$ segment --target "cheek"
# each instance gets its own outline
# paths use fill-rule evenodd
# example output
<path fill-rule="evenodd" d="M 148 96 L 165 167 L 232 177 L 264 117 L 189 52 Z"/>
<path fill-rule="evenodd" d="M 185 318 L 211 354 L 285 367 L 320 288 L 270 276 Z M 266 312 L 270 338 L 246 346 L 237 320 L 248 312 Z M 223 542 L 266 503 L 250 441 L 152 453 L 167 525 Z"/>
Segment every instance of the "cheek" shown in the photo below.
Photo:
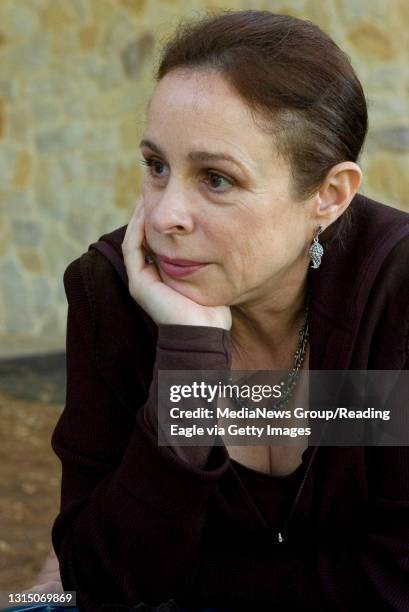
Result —
<path fill-rule="evenodd" d="M 248 290 L 263 267 L 263 261 L 262 244 L 249 236 L 249 232 L 244 233 L 246 234 L 241 235 L 237 233 L 231 240 L 225 257 L 222 263 L 226 280 L 232 293 L 236 294 L 240 294 Z"/>
<path fill-rule="evenodd" d="M 292 248 L 297 247 L 294 243 L 294 232 L 296 228 L 293 223 L 289 223 L 285 216 L 276 214 L 276 219 L 272 220 L 271 216 L 251 220 L 247 224 L 246 230 L 237 231 L 231 238 L 231 245 L 226 260 L 226 272 L 234 272 L 236 288 L 240 291 L 244 291 L 250 286 L 261 284 L 279 269 L 285 265 L 290 255 Z"/>

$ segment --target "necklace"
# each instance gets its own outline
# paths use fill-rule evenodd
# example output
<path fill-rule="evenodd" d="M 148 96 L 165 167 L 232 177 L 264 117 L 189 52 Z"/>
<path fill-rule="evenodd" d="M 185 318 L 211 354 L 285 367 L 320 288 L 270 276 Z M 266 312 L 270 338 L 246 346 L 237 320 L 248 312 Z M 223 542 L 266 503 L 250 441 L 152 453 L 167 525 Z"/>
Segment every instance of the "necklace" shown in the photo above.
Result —
<path fill-rule="evenodd" d="M 279 401 L 274 405 L 273 409 L 279 409 L 285 406 L 288 402 L 293 392 L 299 378 L 304 361 L 309 337 L 308 318 L 310 291 L 308 291 L 304 311 L 304 320 L 303 325 L 299 332 L 299 337 L 297 347 L 294 356 L 294 364 L 292 370 L 289 374 L 283 392 Z M 295 510 L 314 459 L 318 447 L 315 447 L 305 472 L 289 513 L 282 529 L 276 533 L 278 542 L 283 543 L 286 537 L 288 524 Z M 249 507 L 255 509 L 265 526 L 269 528 L 266 521 L 246 490 L 244 497 Z M 242 408 L 246 408 L 244 403 L 237 393 L 232 399 Z M 231 374 L 228 381 L 233 382 Z"/>
<path fill-rule="evenodd" d="M 294 363 L 291 372 L 287 375 L 287 382 L 281 381 L 281 383 L 283 390 L 279 401 L 271 409 L 280 409 L 286 406 L 293 393 L 295 387 L 299 378 L 304 361 L 307 347 L 309 334 L 308 321 L 308 316 L 310 295 L 310 291 L 308 291 L 304 311 L 304 320 L 303 325 L 299 332 L 298 344 L 294 356 Z M 233 397 L 234 401 L 242 408 L 247 408 L 247 407 L 237 392 Z M 229 376 L 229 382 L 233 383 L 232 375 Z"/>

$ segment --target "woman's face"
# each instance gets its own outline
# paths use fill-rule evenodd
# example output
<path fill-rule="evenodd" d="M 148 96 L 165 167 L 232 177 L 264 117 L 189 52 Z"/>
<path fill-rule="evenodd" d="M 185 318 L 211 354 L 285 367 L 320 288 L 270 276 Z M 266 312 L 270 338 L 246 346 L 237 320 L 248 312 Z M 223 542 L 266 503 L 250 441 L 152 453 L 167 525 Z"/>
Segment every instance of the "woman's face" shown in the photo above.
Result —
<path fill-rule="evenodd" d="M 167 285 L 200 304 L 210 306 L 247 304 L 282 289 L 306 271 L 308 264 L 308 250 L 313 232 L 310 206 L 290 198 L 290 169 L 275 153 L 272 138 L 256 125 L 248 108 L 221 75 L 215 72 L 188 72 L 174 71 L 165 76 L 158 84 L 148 109 L 146 130 L 141 145 L 143 156 L 150 163 L 143 177 L 142 192 L 145 210 L 145 234 L 148 247 L 156 254 L 170 258 L 191 260 L 209 264 L 182 278 L 170 275 L 159 266 L 161 278 Z"/>

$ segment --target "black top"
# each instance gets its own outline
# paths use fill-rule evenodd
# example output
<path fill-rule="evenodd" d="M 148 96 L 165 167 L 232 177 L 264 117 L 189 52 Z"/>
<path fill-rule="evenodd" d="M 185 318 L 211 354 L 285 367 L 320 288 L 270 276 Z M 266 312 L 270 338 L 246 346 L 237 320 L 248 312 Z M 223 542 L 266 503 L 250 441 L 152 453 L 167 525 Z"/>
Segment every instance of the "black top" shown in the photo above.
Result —
<path fill-rule="evenodd" d="M 216 328 L 176 325 L 156 325 L 131 298 L 127 287 L 105 256 L 92 248 L 66 268 L 63 280 L 69 305 L 67 327 L 67 402 L 53 434 L 52 445 L 62 464 L 61 508 L 53 526 L 52 537 L 65 590 L 76 590 L 81 610 L 101 610 L 103 604 L 137 605 L 142 602 L 157 605 L 172 598 L 189 609 L 222 608 L 237 610 L 355 610 L 360 600 L 368 610 L 409 610 L 409 447 L 319 447 L 315 455 L 307 448 L 302 466 L 284 480 L 260 474 L 231 461 L 225 447 L 215 447 L 205 469 L 187 464 L 169 448 L 160 446 L 146 422 L 146 413 L 154 414 L 158 369 L 217 369 L 229 367 L 229 332 Z M 354 225 L 341 243 L 327 245 L 320 269 L 310 272 L 311 300 L 309 315 L 310 369 L 409 369 L 409 214 L 356 195 Z M 281 521 L 311 457 L 313 461 L 288 530 L 288 537 L 282 545 L 249 505 L 245 491 L 252 493 L 271 526 Z M 125 226 L 105 236 L 120 257 Z"/>

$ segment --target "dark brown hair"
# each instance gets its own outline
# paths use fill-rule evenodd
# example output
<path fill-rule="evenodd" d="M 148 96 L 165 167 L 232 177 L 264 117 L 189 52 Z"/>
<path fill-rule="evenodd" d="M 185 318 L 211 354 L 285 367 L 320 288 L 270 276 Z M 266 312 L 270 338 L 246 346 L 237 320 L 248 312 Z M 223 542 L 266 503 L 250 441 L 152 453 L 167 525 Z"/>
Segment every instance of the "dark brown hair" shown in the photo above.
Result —
<path fill-rule="evenodd" d="M 229 10 L 182 22 L 163 49 L 155 76 L 158 81 L 173 69 L 215 69 L 223 75 L 252 110 L 254 119 L 265 119 L 263 127 L 275 135 L 276 150 L 289 163 L 292 176 L 292 192 L 296 199 L 307 199 L 318 189 L 331 167 L 343 161 L 357 161 L 367 133 L 367 107 L 363 90 L 347 56 L 328 35 L 310 21 L 264 11 L 252 10 L 235 11 Z"/>

